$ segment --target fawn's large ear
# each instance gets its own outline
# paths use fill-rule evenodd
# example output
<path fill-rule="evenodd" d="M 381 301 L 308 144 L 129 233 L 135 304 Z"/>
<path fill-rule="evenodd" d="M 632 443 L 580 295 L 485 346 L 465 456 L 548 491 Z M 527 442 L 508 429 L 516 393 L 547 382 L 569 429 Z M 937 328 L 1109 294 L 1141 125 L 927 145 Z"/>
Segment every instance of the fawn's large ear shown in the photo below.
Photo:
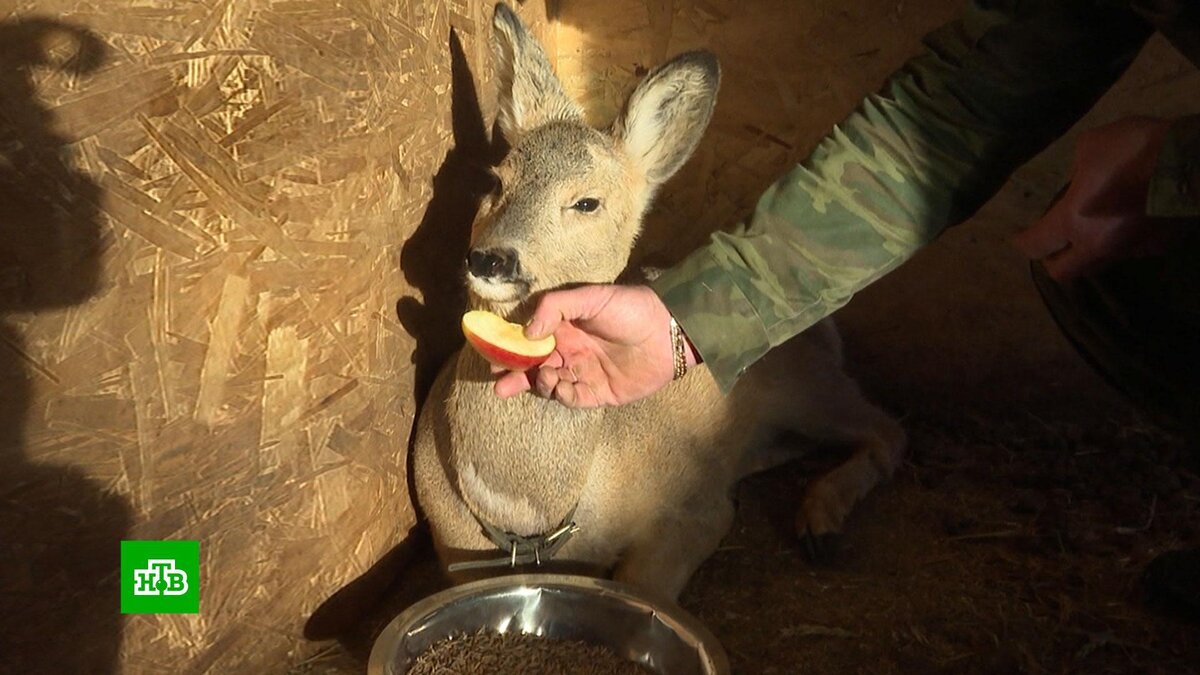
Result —
<path fill-rule="evenodd" d="M 493 21 L 493 47 L 495 52 L 499 91 L 497 121 L 507 140 L 513 144 L 522 133 L 556 120 L 583 120 L 582 110 L 567 96 L 560 81 L 552 70 L 548 59 L 540 44 L 533 38 L 517 16 L 505 3 L 496 5 Z"/>
<path fill-rule="evenodd" d="M 693 153 L 712 117 L 720 81 L 720 67 L 714 54 L 704 51 L 695 51 L 682 54 L 651 72 L 636 88 L 613 127 L 613 135 L 622 142 L 627 152 L 640 165 L 652 187 L 660 185 L 673 175 Z"/>

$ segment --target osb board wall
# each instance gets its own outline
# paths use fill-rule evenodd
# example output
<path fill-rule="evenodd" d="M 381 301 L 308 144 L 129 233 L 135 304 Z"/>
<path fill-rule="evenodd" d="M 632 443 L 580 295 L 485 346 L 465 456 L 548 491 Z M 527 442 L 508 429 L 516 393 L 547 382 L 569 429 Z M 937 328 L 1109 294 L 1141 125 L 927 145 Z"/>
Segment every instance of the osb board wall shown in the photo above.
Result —
<path fill-rule="evenodd" d="M 488 143 L 466 68 L 486 82 L 491 4 L 480 0 L 0 0 L 0 671 L 28 673 L 281 673 L 313 648 L 301 638 L 305 621 L 318 604 L 377 561 L 414 524 L 403 461 L 419 388 L 456 341 L 453 279 L 474 205 L 470 178 Z M 119 539 L 200 539 L 203 573 L 200 615 L 118 615 Z M 540 2 L 519 10 L 549 40 Z M 451 26 L 462 42 L 452 67 Z"/>

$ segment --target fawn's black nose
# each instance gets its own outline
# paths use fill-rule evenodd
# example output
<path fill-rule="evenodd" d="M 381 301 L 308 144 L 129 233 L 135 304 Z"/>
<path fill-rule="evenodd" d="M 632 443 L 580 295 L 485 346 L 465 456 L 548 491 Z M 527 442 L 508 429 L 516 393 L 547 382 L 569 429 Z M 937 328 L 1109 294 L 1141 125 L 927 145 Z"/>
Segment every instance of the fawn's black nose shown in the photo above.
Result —
<path fill-rule="evenodd" d="M 478 278 L 509 279 L 513 277 L 516 270 L 517 256 L 516 252 L 510 249 L 491 249 L 487 250 L 471 249 L 467 258 L 467 266 L 470 273 Z"/>

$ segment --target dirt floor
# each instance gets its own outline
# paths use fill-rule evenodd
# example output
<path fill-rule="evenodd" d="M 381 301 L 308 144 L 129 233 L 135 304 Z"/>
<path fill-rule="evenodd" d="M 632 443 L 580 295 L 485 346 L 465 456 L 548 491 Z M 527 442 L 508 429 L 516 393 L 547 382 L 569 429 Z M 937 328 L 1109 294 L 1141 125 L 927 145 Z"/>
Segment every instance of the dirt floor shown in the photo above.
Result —
<path fill-rule="evenodd" d="M 828 464 L 806 461 L 744 481 L 739 492 L 738 522 L 721 548 L 699 571 L 681 601 L 723 641 L 736 673 L 1190 673 L 1200 664 L 1200 628 L 1147 610 L 1137 581 L 1143 567 L 1157 552 L 1200 543 L 1200 478 L 1180 454 L 1181 444 L 1093 384 L 1081 394 L 1105 412 L 1066 421 L 1019 406 L 964 410 L 943 406 L 910 405 L 906 421 L 912 448 L 911 460 L 894 482 L 877 490 L 855 513 L 829 565 L 811 565 L 792 531 L 794 512 L 806 480 Z M 371 637 L 406 604 L 439 587 L 433 563 L 426 554 L 407 569 L 382 606 L 354 634 L 297 672 L 326 674 L 362 672 Z M 1068 376 L 1088 379 L 1081 365 Z"/>
<path fill-rule="evenodd" d="M 1174 459 L 1164 438 L 1151 430 L 1114 421 L 1088 432 L 1032 421 L 969 420 L 953 422 L 923 415 L 910 421 L 916 451 L 912 464 L 892 488 L 869 500 L 847 532 L 838 559 L 828 570 L 807 567 L 797 546 L 787 539 L 792 504 L 766 495 L 794 494 L 803 479 L 797 470 L 747 482 L 738 530 L 696 578 L 684 602 L 722 638 L 738 673 L 1033 673 L 1056 672 L 1105 673 L 1194 672 L 1199 655 L 1194 628 L 1155 618 L 1142 608 L 1135 579 L 1151 554 L 1197 535 L 1187 519 L 1195 512 L 1196 479 L 1161 467 Z"/>
<path fill-rule="evenodd" d="M 719 551 L 699 571 L 681 601 L 723 641 L 737 673 L 1200 673 L 1200 628 L 1148 610 L 1137 580 L 1147 562 L 1160 552 L 1200 544 L 1200 474 L 1178 438 L 1154 425 L 1095 376 L 1058 333 L 1033 290 L 1026 265 L 1008 244 L 1008 237 L 1042 211 L 1061 181 L 1071 142 L 1070 137 L 1026 167 L 972 222 L 951 232 L 903 268 L 865 292 L 840 314 L 852 367 L 874 399 L 902 417 L 910 435 L 910 460 L 893 482 L 876 490 L 854 514 L 829 565 L 808 563 L 791 525 L 807 480 L 829 464 L 814 459 L 747 480 L 740 487 L 737 523 Z M 407 603 L 437 588 L 428 554 L 408 567 L 388 597 L 356 631 L 302 669 L 314 673 L 361 673 L 372 634 Z M 1184 85 L 1195 90 L 1196 74 L 1173 67 L 1145 66 L 1125 80 L 1088 119 L 1093 124 L 1149 106 L 1168 111 L 1189 105 L 1175 94 Z"/>

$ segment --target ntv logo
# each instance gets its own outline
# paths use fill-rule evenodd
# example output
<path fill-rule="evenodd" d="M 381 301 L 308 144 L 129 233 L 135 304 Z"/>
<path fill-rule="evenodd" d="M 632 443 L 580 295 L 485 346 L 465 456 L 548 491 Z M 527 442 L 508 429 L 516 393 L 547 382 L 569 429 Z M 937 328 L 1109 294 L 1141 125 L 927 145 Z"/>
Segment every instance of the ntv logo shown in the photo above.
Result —
<path fill-rule="evenodd" d="M 186 572 L 176 568 L 176 561 L 172 559 L 149 560 L 145 569 L 134 569 L 134 585 L 133 594 L 139 596 L 178 596 L 186 594 L 188 590 L 188 578 Z"/>
<path fill-rule="evenodd" d="M 168 540 L 164 541 L 121 541 L 121 612 L 127 614 L 194 614 L 199 612 L 201 582 L 199 541 Z"/>

